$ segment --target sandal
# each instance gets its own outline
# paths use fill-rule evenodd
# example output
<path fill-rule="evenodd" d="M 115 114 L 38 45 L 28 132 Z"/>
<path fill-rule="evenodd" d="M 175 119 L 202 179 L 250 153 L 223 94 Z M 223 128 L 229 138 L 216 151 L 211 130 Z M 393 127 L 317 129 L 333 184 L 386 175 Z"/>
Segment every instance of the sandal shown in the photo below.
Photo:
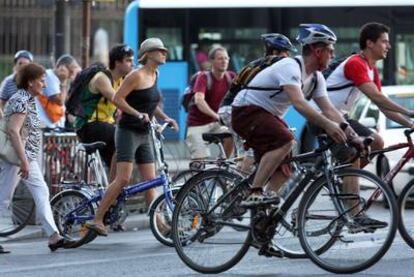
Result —
<path fill-rule="evenodd" d="M 75 242 L 75 241 L 67 239 L 68 238 L 61 238 L 61 239 L 56 242 L 57 243 L 50 244 L 48 245 L 49 249 L 53 252 L 57 250 L 59 248 L 69 249 Z"/>
<path fill-rule="evenodd" d="M 104 237 L 108 236 L 108 234 L 106 230 L 107 229 L 103 229 L 97 226 L 96 224 L 92 223 L 87 223 L 86 222 L 85 227 L 88 229 L 94 232 L 99 236 L 106 236 Z"/>

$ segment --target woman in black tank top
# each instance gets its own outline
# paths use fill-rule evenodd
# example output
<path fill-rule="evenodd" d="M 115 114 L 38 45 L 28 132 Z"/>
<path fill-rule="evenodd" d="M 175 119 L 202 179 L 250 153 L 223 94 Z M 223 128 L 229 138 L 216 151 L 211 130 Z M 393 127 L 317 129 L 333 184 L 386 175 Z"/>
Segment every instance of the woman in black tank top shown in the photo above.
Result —
<path fill-rule="evenodd" d="M 129 182 L 133 168 L 133 162 L 131 158 L 135 156 L 138 170 L 143 180 L 148 180 L 156 178 L 156 174 L 154 161 L 145 157 L 139 157 L 141 153 L 148 156 L 149 145 L 144 141 L 148 141 L 149 133 L 149 123 L 154 114 L 158 119 L 171 123 L 174 129 L 178 130 L 178 126 L 175 120 L 168 117 L 158 106 L 160 99 L 160 94 L 157 84 L 158 66 L 165 63 L 168 51 L 164 46 L 161 40 L 157 38 L 149 38 L 142 43 L 139 52 L 140 57 L 139 62 L 144 66 L 133 71 L 127 75 L 118 91 L 113 99 L 116 106 L 122 111 L 122 115 L 117 126 L 116 135 L 116 144 L 117 160 L 116 175 L 115 179 L 108 187 L 97 211 L 94 223 L 86 226 L 100 235 L 106 235 L 106 230 L 103 221 L 104 215 L 114 201 L 122 190 Z M 155 189 L 151 189 L 146 192 L 145 198 L 147 206 L 157 197 L 157 193 Z"/>

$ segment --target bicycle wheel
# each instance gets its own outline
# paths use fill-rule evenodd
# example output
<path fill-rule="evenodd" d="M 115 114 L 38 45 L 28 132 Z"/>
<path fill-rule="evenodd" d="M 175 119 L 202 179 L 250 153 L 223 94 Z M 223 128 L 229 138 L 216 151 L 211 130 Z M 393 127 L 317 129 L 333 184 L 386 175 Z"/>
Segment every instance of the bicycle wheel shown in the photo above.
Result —
<path fill-rule="evenodd" d="M 171 230 L 172 212 L 169 208 L 165 200 L 165 195 L 161 193 L 156 199 L 152 205 L 149 213 L 150 221 L 150 228 L 155 238 L 160 242 L 165 245 L 170 247 L 174 246 L 174 244 L 171 235 Z M 174 196 L 178 193 L 174 190 L 173 194 Z"/>
<path fill-rule="evenodd" d="M 181 187 L 182 186 L 191 178 L 200 172 L 200 171 L 189 169 L 181 171 L 178 173 L 173 177 L 172 178 L 172 182 L 173 186 Z"/>
<path fill-rule="evenodd" d="M 241 185 L 237 186 L 241 176 L 222 170 L 217 171 L 207 171 L 196 176 L 181 188 L 176 200 L 176 204 L 173 215 L 172 228 L 172 234 L 176 251 L 183 262 L 194 270 L 203 273 L 219 273 L 229 269 L 241 260 L 250 246 L 250 240 L 249 224 L 241 231 L 240 227 L 228 226 L 236 221 L 241 222 L 245 219 L 250 223 L 250 218 L 244 218 L 247 210 L 237 209 L 241 200 L 240 193 L 243 189 Z"/>
<path fill-rule="evenodd" d="M 18 232 L 24 228 L 27 224 L 31 223 L 35 224 L 35 204 L 30 192 L 23 182 L 19 182 L 15 190 L 10 203 L 6 211 L 0 211 L 0 237 L 4 237 L 12 235 Z"/>
<path fill-rule="evenodd" d="M 276 228 L 275 234 L 272 240 L 272 245 L 277 249 L 281 251 L 280 256 L 290 258 L 305 258 L 307 257 L 300 243 L 298 235 L 297 220 L 298 207 L 301 197 L 298 197 L 295 201 L 291 208 L 286 212 L 285 216 L 281 219 Z"/>
<path fill-rule="evenodd" d="M 315 181 L 308 189 L 301 200 L 298 213 L 299 235 L 302 246 L 306 253 L 313 262 L 325 270 L 335 273 L 354 273 L 364 270 L 376 263 L 388 250 L 395 236 L 397 225 L 397 212 L 395 198 L 388 186 L 373 174 L 362 170 L 354 169 L 338 169 L 329 184 L 324 176 Z M 349 187 L 350 181 L 360 185 L 360 193 L 345 192 L 345 182 Z M 389 205 L 389 209 L 385 209 L 381 203 L 380 198 L 373 202 L 375 193 L 381 193 L 385 202 Z M 322 246 L 328 244 L 329 248 L 322 252 L 318 251 Z M 329 188 L 329 193 L 323 188 Z"/>
<path fill-rule="evenodd" d="M 78 247 L 93 240 L 96 236 L 92 236 L 91 232 L 84 226 L 86 222 L 94 218 L 95 212 L 93 205 L 89 202 L 89 198 L 79 191 L 71 190 L 67 190 L 58 194 L 52 199 L 51 203 L 53 215 L 59 232 L 75 241 L 73 248 Z"/>
<path fill-rule="evenodd" d="M 411 180 L 404 188 L 399 197 L 398 202 L 400 216 L 399 225 L 399 231 L 402 237 L 405 241 L 410 247 L 414 248 L 414 180 Z"/>

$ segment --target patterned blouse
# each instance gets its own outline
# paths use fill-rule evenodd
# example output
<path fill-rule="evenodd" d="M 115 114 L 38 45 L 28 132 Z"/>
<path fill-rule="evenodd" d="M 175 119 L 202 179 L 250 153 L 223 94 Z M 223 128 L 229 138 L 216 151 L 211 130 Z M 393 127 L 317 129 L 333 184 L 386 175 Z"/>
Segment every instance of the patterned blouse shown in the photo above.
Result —
<path fill-rule="evenodd" d="M 26 116 L 23 127 L 27 130 L 28 136 L 26 140 L 25 147 L 25 151 L 26 155 L 29 160 L 36 160 L 38 155 L 40 151 L 41 133 L 40 126 L 40 121 L 37 110 L 34 97 L 30 93 L 23 89 L 19 89 L 7 102 L 4 113 L 6 120 L 9 120 L 10 116 L 15 113 L 19 113 L 26 114 Z"/>

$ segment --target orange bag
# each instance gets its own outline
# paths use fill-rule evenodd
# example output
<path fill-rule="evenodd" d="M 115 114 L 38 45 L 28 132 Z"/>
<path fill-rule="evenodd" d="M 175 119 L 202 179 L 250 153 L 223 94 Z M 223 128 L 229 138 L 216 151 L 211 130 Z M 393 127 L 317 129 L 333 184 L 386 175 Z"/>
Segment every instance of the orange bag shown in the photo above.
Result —
<path fill-rule="evenodd" d="M 48 97 L 43 95 L 38 95 L 37 97 L 48 117 L 51 121 L 53 123 L 55 123 L 59 121 L 64 115 L 65 114 L 63 105 L 60 105 L 54 102 L 49 101 Z"/>

